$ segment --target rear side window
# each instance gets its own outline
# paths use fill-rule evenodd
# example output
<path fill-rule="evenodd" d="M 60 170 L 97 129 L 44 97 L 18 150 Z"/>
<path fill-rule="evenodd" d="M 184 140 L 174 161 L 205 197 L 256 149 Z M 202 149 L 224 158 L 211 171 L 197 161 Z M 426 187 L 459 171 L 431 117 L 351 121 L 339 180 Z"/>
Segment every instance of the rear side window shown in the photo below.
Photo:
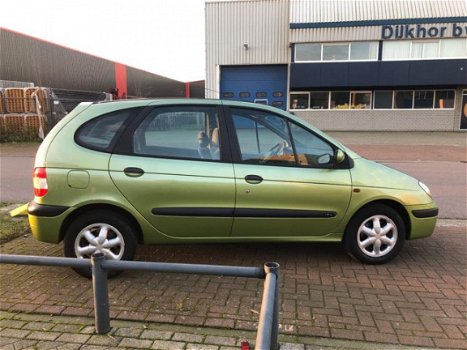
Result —
<path fill-rule="evenodd" d="M 220 160 L 220 139 L 218 115 L 216 107 L 202 106 L 176 106 L 174 107 L 162 107 L 154 109 L 142 122 L 135 131 L 133 137 L 133 152 L 137 155 L 171 158 L 215 160 Z"/>
<path fill-rule="evenodd" d="M 79 128 L 75 136 L 76 142 L 80 145 L 87 148 L 103 151 L 109 151 L 113 141 L 119 133 L 128 117 L 134 113 L 136 109 L 127 109 L 110 113 L 96 118 L 86 123 Z"/>

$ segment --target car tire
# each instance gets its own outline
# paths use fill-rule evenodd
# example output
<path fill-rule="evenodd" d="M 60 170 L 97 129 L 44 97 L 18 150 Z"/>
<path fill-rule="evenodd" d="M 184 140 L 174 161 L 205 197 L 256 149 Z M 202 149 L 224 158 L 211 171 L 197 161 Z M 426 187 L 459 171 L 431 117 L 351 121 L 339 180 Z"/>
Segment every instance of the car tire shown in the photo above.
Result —
<path fill-rule="evenodd" d="M 390 207 L 382 204 L 375 204 L 362 209 L 352 218 L 347 227 L 344 238 L 344 245 L 348 253 L 354 258 L 366 264 L 383 264 L 388 262 L 398 255 L 404 244 L 406 236 L 406 230 L 404 222 L 401 216 L 397 211 Z"/>
<path fill-rule="evenodd" d="M 64 241 L 64 253 L 66 257 L 89 259 L 94 252 L 100 252 L 104 253 L 106 259 L 123 260 L 133 260 L 137 244 L 137 241 L 134 228 L 130 222 L 117 213 L 108 210 L 102 211 L 87 212 L 79 216 L 70 224 L 66 230 Z M 79 274 L 89 278 L 93 276 L 90 268 L 72 268 Z M 123 271 L 109 270 L 107 275 L 112 278 L 118 275 Z"/>

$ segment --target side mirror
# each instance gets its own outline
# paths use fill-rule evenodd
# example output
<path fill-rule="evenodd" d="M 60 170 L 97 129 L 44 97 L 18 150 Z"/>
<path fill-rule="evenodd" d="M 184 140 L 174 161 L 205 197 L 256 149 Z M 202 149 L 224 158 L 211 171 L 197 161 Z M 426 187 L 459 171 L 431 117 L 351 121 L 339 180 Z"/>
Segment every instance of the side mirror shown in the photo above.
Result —
<path fill-rule="evenodd" d="M 335 157 L 335 163 L 338 164 L 342 163 L 345 160 L 346 156 L 344 152 L 340 149 L 339 148 L 336 152 Z"/>

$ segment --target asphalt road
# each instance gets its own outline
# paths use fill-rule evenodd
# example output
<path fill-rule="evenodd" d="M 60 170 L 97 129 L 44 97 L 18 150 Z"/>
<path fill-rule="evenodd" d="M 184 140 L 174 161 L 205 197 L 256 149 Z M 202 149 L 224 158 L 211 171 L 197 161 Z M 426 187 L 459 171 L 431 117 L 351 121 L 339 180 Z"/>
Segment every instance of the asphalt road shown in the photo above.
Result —
<path fill-rule="evenodd" d="M 425 152 L 435 146 L 425 145 L 394 146 L 388 145 L 355 145 L 354 149 L 368 158 L 378 160 L 385 164 L 402 171 L 423 181 L 430 187 L 434 197 L 440 208 L 440 218 L 447 219 L 467 219 L 467 163 L 461 158 L 466 149 L 460 145 L 436 145 L 437 152 Z M 34 162 L 34 155 L 37 149 L 37 144 L 9 144 L 1 146 L 0 159 L 0 201 L 8 203 L 25 203 L 33 199 L 32 178 L 32 173 Z M 452 146 L 457 153 L 454 157 Z"/>

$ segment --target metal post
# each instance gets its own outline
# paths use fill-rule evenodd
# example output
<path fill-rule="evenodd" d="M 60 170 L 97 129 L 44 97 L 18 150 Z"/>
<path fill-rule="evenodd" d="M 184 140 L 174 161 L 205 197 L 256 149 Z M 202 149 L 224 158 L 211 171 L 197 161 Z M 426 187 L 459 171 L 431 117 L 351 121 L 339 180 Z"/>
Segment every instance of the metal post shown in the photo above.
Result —
<path fill-rule="evenodd" d="M 95 326 L 97 334 L 105 334 L 109 332 L 111 328 L 110 325 L 109 306 L 109 302 L 107 278 L 107 271 L 102 267 L 102 263 L 105 259 L 104 254 L 100 252 L 92 255 L 91 257 L 92 275 L 92 279 L 94 298 L 95 322 Z"/>
<path fill-rule="evenodd" d="M 274 350 L 278 350 L 279 348 L 278 338 L 279 332 L 279 311 L 280 307 L 279 284 L 279 264 L 275 264 L 278 266 L 275 269 L 276 281 L 275 290 L 274 307 L 272 324 L 271 341 L 271 349 Z"/>
<path fill-rule="evenodd" d="M 263 295 L 258 327 L 258 331 L 255 346 L 255 350 L 278 350 L 278 344 L 277 339 L 278 333 L 278 301 L 276 301 L 276 293 L 278 293 L 277 285 L 278 281 L 278 274 L 279 264 L 275 263 L 265 263 L 264 268 L 266 275 L 264 285 Z"/>

